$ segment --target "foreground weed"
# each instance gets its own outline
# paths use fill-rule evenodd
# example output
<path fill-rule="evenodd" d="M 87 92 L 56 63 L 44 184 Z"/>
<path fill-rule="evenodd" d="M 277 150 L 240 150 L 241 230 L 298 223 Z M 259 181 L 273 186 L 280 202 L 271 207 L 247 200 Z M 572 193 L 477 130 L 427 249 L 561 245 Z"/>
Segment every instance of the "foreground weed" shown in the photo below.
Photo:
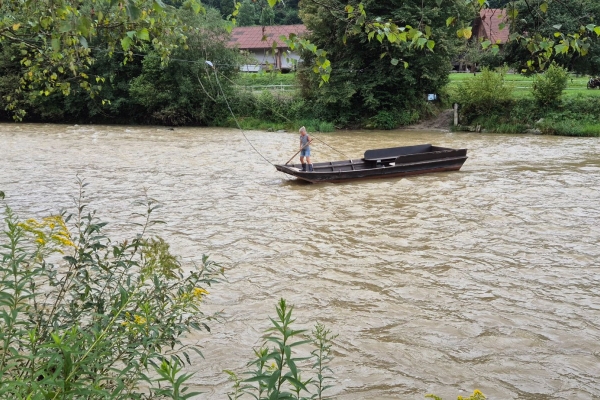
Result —
<path fill-rule="evenodd" d="M 330 354 L 332 342 L 335 338 L 323 325 L 317 324 L 311 337 L 306 335 L 307 330 L 294 330 L 291 325 L 296 321 L 292 317 L 293 306 L 288 306 L 285 300 L 281 299 L 276 307 L 277 319 L 270 319 L 273 326 L 267 330 L 264 338 L 265 344 L 260 348 L 255 350 L 255 359 L 247 365 L 254 369 L 244 374 L 249 378 L 243 380 L 231 371 L 225 371 L 234 383 L 234 391 L 229 394 L 229 399 L 238 399 L 246 395 L 258 400 L 309 399 L 325 399 L 323 392 L 332 386 L 326 383 L 334 378 L 326 374 L 332 372 L 328 365 L 332 358 Z M 308 345 L 312 345 L 314 349 L 305 357 L 296 356 L 295 350 Z M 301 368 L 307 368 L 310 374 L 315 376 L 303 380 Z M 316 388 L 316 393 L 311 393 L 310 387 Z"/>
<path fill-rule="evenodd" d="M 195 330 L 209 330 L 207 323 L 215 316 L 202 314 L 200 306 L 211 285 L 219 280 L 222 270 L 218 265 L 203 256 L 202 265 L 184 269 L 177 258 L 170 253 L 168 244 L 158 237 L 146 237 L 148 228 L 157 222 L 150 217 L 158 205 L 150 199 L 144 200 L 145 214 L 136 234 L 127 240 L 115 242 L 103 234 L 106 223 L 97 220 L 94 212 L 86 212 L 87 206 L 84 201 L 84 183 L 80 181 L 80 195 L 76 214 L 21 221 L 8 206 L 4 207 L 4 235 L 0 239 L 0 384 L 0 398 L 31 399 L 102 399 L 115 398 L 142 399 L 158 396 L 183 400 L 195 394 L 186 392 L 184 385 L 189 375 L 180 373 L 182 366 L 190 362 L 189 351 L 200 353 L 198 346 L 184 345 L 181 340 L 186 333 Z"/>

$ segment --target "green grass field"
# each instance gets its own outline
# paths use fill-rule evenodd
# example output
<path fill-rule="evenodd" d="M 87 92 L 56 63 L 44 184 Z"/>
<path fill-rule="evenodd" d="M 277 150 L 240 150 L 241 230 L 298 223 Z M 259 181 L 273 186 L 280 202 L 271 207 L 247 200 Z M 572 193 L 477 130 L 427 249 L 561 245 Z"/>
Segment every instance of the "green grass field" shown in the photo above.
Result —
<path fill-rule="evenodd" d="M 600 89 L 587 89 L 587 84 L 589 77 L 582 76 L 584 77 L 571 76 L 568 82 L 568 85 L 564 92 L 564 97 L 580 97 L 578 96 L 600 97 Z M 533 97 L 531 93 L 531 89 L 533 82 L 533 77 L 529 77 L 518 74 L 506 74 L 505 81 L 512 85 L 515 98 Z M 474 77 L 473 73 L 452 73 L 450 76 L 450 82 L 447 87 L 450 89 L 456 88 L 460 83 L 465 81 Z"/>
<path fill-rule="evenodd" d="M 284 74 L 277 72 L 241 73 L 236 79 L 236 84 L 253 91 L 260 92 L 263 90 L 268 90 L 282 92 L 293 91 L 297 90 L 297 83 L 295 80 L 295 73 L 290 73 Z M 568 82 L 568 85 L 564 93 L 564 97 L 600 97 L 600 89 L 587 89 L 587 83 L 590 77 L 582 76 L 571 76 Z M 533 82 L 533 76 L 528 77 L 518 74 L 507 74 L 505 80 L 513 86 L 513 93 L 516 98 L 520 98 L 533 97 L 531 93 L 531 89 Z M 474 77 L 473 73 L 451 73 L 450 78 L 449 89 L 455 88 L 459 83 Z"/>

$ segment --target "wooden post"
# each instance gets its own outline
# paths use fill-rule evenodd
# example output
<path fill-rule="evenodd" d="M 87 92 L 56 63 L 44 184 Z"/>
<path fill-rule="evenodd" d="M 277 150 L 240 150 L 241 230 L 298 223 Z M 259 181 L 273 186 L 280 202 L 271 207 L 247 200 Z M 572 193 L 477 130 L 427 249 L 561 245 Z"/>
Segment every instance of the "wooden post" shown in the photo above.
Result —
<path fill-rule="evenodd" d="M 454 107 L 454 126 L 457 126 L 458 124 L 458 103 L 455 103 L 453 109 Z"/>

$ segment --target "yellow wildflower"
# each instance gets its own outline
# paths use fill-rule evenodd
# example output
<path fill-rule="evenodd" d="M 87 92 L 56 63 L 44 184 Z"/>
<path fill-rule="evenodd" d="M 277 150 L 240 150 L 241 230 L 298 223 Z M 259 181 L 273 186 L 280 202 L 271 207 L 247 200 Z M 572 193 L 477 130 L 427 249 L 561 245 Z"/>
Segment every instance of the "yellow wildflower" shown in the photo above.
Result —
<path fill-rule="evenodd" d="M 134 318 L 134 322 L 137 324 L 144 324 L 148 321 L 145 318 L 139 315 L 135 315 Z"/>
<path fill-rule="evenodd" d="M 198 299 L 202 299 L 203 296 L 209 294 L 209 292 L 205 289 L 196 287 L 196 288 L 193 289 L 193 296 Z"/>

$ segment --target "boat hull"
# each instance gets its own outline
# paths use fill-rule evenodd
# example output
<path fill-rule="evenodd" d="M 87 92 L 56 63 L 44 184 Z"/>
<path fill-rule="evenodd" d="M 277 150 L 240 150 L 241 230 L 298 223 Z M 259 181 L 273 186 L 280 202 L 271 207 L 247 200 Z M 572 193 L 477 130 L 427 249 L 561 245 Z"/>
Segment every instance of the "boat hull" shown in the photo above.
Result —
<path fill-rule="evenodd" d="M 300 164 L 288 165 L 275 165 L 276 169 L 299 179 L 314 183 L 326 182 L 337 183 L 360 180 L 390 178 L 449 171 L 459 171 L 467 158 L 466 149 L 450 149 L 427 145 L 409 146 L 390 149 L 370 150 L 364 153 L 370 158 L 319 163 L 313 164 L 314 172 L 302 171 Z M 415 148 L 426 150 L 417 153 L 413 152 Z"/>

